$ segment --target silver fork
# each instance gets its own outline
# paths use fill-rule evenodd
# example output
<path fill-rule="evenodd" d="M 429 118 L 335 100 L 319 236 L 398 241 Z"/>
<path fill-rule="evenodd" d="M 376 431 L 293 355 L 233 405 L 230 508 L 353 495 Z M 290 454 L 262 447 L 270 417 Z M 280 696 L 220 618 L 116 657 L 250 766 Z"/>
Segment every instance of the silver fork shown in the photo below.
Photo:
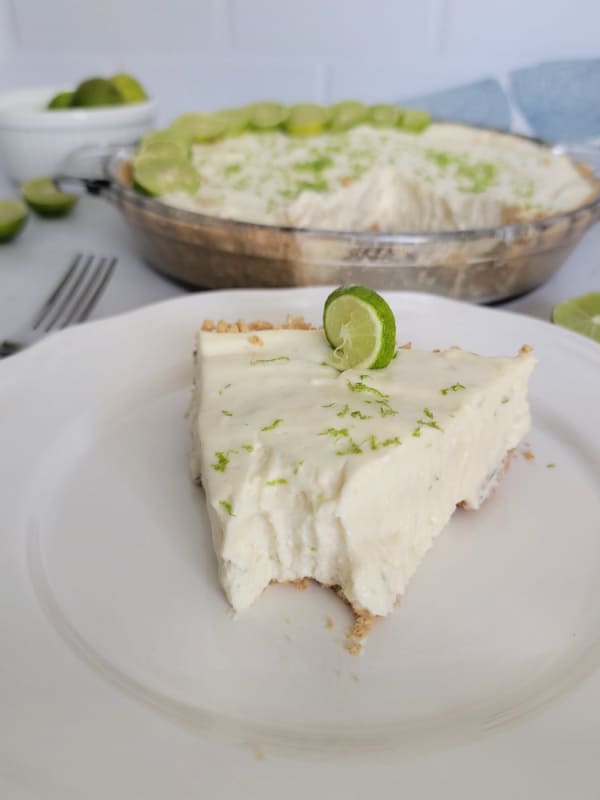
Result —
<path fill-rule="evenodd" d="M 89 315 L 98 301 L 111 277 L 117 262 L 117 258 L 99 257 L 78 253 L 57 285 L 29 323 L 17 331 L 5 341 L 0 342 L 0 358 L 12 355 L 29 346 L 48 334 L 85 320 Z"/>

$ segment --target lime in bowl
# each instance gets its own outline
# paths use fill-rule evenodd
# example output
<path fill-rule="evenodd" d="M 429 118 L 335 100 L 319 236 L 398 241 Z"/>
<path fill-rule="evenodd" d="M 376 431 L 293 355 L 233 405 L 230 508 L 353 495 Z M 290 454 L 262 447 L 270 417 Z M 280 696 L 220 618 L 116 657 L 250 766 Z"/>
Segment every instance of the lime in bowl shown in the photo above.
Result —
<path fill-rule="evenodd" d="M 127 92 L 135 94 L 135 87 L 130 86 L 116 90 L 96 88 L 96 96 L 102 104 L 94 105 L 94 87 L 84 88 L 83 99 L 88 105 L 70 105 L 73 99 L 68 96 L 74 87 L 56 86 L 15 90 L 0 94 L 0 165 L 15 185 L 44 174 L 52 176 L 58 173 L 69 155 L 83 146 L 129 145 L 137 141 L 155 127 L 156 105 L 152 99 L 124 102 L 106 105 L 107 99 L 115 99 Z M 124 87 L 127 83 L 122 76 L 117 83 Z"/>

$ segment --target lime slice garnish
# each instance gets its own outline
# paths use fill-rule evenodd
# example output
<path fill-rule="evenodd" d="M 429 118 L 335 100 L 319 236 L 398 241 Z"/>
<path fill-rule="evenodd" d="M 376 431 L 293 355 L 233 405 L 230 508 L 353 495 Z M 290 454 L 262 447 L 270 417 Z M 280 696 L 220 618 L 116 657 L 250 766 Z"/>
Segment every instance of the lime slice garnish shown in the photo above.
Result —
<path fill-rule="evenodd" d="M 187 155 L 189 146 L 189 137 L 182 133 L 169 128 L 152 131 L 142 138 L 139 149 L 140 153 L 146 150 L 146 148 L 156 143 L 161 143 L 166 142 L 176 144 L 182 148 L 183 152 Z"/>
<path fill-rule="evenodd" d="M 289 109 L 285 106 L 281 104 L 273 102 L 263 102 L 248 106 L 246 110 L 248 114 L 251 128 L 258 130 L 271 130 L 282 126 L 288 118 L 289 114 Z"/>
<path fill-rule="evenodd" d="M 287 129 L 290 134 L 298 136 L 304 136 L 318 134 L 322 132 L 326 125 L 328 120 L 328 111 L 321 106 L 314 104 L 298 104 L 290 108 L 288 118 L 285 124 Z"/>
<path fill-rule="evenodd" d="M 118 89 L 108 80 L 101 78 L 91 78 L 80 83 L 74 92 L 71 105 L 74 107 L 87 107 L 110 106 L 124 103 L 124 99 Z"/>
<path fill-rule="evenodd" d="M 222 126 L 222 135 L 227 136 L 236 136 L 241 134 L 249 127 L 250 117 L 247 109 L 243 108 L 231 108 L 229 109 L 223 109 L 217 112 L 213 115 Z"/>
<path fill-rule="evenodd" d="M 383 127 L 394 127 L 399 123 L 401 112 L 399 108 L 395 106 L 387 104 L 379 104 L 372 106 L 369 110 L 369 120 L 374 126 Z"/>
<path fill-rule="evenodd" d="M 166 138 L 162 139 L 158 138 L 151 141 L 146 141 L 142 143 L 137 157 L 153 156 L 154 157 L 162 157 L 178 159 L 186 159 L 188 154 L 187 148 L 180 143 L 170 140 Z"/>
<path fill-rule="evenodd" d="M 120 94 L 123 99 L 126 103 L 133 103 L 142 102 L 148 99 L 148 96 L 144 89 L 137 79 L 128 74 L 121 73 L 111 77 L 110 81 Z"/>
<path fill-rule="evenodd" d="M 334 352 L 335 363 L 340 369 L 357 368 L 367 368 L 376 369 L 386 367 L 394 357 L 396 341 L 396 328 L 394 314 L 385 300 L 376 292 L 365 287 L 357 285 L 341 286 L 330 294 L 325 303 L 323 314 L 323 324 L 325 335 Z"/>
<path fill-rule="evenodd" d="M 22 196 L 30 207 L 41 216 L 50 217 L 59 217 L 67 214 L 77 202 L 78 196 L 60 191 L 48 176 L 29 180 L 22 184 L 20 188 Z"/>
<path fill-rule="evenodd" d="M 154 157 L 149 155 L 138 157 L 134 163 L 133 179 L 135 187 L 143 193 L 152 196 L 159 196 L 170 192 L 181 191 L 191 194 L 197 191 L 200 181 L 198 173 L 190 162 L 181 158 Z"/>
<path fill-rule="evenodd" d="M 420 132 L 427 128 L 431 122 L 431 115 L 425 111 L 417 109 L 402 109 L 400 119 L 398 124 L 400 128 L 406 131 L 416 133 Z"/>
<path fill-rule="evenodd" d="M 57 94 L 50 100 L 47 106 L 47 110 L 55 110 L 69 108 L 71 107 L 74 94 L 72 91 L 65 91 Z"/>
<path fill-rule="evenodd" d="M 195 112 L 182 115 L 174 120 L 169 129 L 181 138 L 185 137 L 188 141 L 201 142 L 210 141 L 218 138 L 224 133 L 225 127 L 225 121 L 219 118 L 217 114 Z"/>
<path fill-rule="evenodd" d="M 600 342 L 600 292 L 594 292 L 570 299 L 559 304 L 553 309 L 552 316 L 553 322 Z"/>
<path fill-rule="evenodd" d="M 342 101 L 330 107 L 329 118 L 329 127 L 332 131 L 339 132 L 345 131 L 365 121 L 367 117 L 368 111 L 367 107 L 362 102 L 356 101 Z"/>
<path fill-rule="evenodd" d="M 16 237 L 24 225 L 27 218 L 27 208 L 22 202 L 13 200 L 0 199 L 0 242 L 6 242 Z"/>

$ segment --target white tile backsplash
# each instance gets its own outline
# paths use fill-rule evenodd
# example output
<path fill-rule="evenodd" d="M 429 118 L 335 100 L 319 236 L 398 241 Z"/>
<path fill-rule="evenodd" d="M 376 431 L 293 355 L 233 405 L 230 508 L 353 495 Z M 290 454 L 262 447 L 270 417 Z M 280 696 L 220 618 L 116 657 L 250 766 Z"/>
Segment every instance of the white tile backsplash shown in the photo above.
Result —
<path fill-rule="evenodd" d="M 418 54 L 428 50 L 431 39 L 431 10 L 435 3 L 430 0 L 398 0 L 394 2 L 387 0 L 344 0 L 303 0 L 299 2 L 286 2 L 282 0 L 230 0 L 233 47 L 242 52 L 329 58 L 335 56 L 367 63 L 374 54 L 379 58 L 392 57 L 400 51 L 406 54 Z"/>
<path fill-rule="evenodd" d="M 477 65 L 441 58 L 429 63 L 407 58 L 398 58 L 394 60 L 381 61 L 375 60 L 360 64 L 340 60 L 333 63 L 328 73 L 326 93 L 329 101 L 336 101 L 346 98 L 358 98 L 370 103 L 383 102 L 397 102 L 405 98 L 440 90 L 483 77 L 481 70 Z"/>
<path fill-rule="evenodd" d="M 13 6 L 11 0 L 0 0 L 0 59 L 8 58 L 8 56 L 14 52 L 18 45 L 18 36 Z"/>
<path fill-rule="evenodd" d="M 544 59 L 599 55 L 600 0 L 368 0 L 111 0 L 0 0 L 0 89 L 37 84 L 72 84 L 90 75 L 125 70 L 138 75 L 158 101 L 163 121 L 189 108 L 211 108 L 271 97 L 291 102 L 305 100 L 326 102 L 350 96 L 372 101 L 392 101 L 448 87 Z"/>
<path fill-rule="evenodd" d="M 446 0 L 447 5 L 444 40 L 444 49 L 447 54 L 462 55 L 476 63 L 487 63 L 492 70 L 507 69 L 534 63 L 538 61 L 600 55 L 600 0 L 507 0 L 488 2 L 481 0 Z"/>
<path fill-rule="evenodd" d="M 217 11 L 216 4 L 221 0 L 13 0 L 21 45 L 28 50 L 39 50 L 47 52 L 114 52 L 129 53 L 133 52 L 190 53 L 213 51 L 219 46 L 215 36 Z"/>

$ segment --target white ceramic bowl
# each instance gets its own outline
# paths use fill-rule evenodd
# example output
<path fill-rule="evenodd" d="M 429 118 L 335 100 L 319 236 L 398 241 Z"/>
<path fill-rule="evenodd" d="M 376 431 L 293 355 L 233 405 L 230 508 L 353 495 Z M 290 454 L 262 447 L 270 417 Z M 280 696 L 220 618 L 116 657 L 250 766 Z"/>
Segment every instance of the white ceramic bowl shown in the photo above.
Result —
<path fill-rule="evenodd" d="M 44 107 L 57 92 L 64 91 L 63 87 L 18 90 L 0 94 L 0 166 L 14 182 L 20 182 L 38 176 L 51 176 L 59 172 L 62 164 L 69 154 L 82 146 L 91 145 L 98 146 L 133 143 L 153 128 L 156 110 L 154 101 L 100 108 L 48 110 Z"/>

